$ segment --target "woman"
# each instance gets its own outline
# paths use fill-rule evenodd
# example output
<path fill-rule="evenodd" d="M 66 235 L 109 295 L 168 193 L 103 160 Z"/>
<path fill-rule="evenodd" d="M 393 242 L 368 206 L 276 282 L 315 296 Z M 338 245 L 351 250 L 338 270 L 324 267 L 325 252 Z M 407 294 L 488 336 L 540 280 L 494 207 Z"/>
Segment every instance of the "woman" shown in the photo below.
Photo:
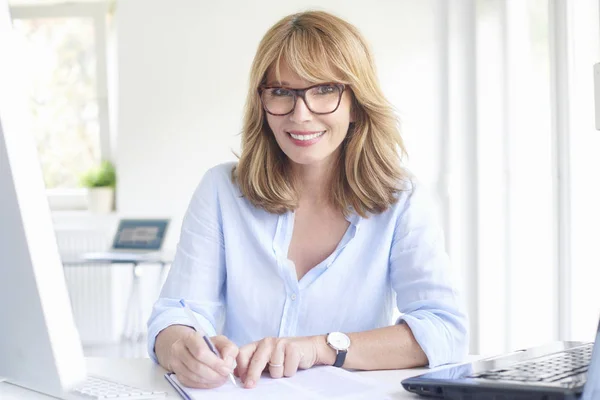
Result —
<path fill-rule="evenodd" d="M 468 348 L 467 321 L 449 277 L 449 267 L 441 230 L 432 221 L 430 207 L 399 161 L 404 150 L 394 114 L 378 86 L 371 54 L 359 32 L 350 24 L 325 12 L 306 12 L 285 17 L 269 30 L 260 44 L 252 66 L 239 163 L 221 164 L 208 171 L 194 194 L 184 220 L 180 240 L 171 271 L 149 321 L 149 353 L 165 368 L 174 372 L 185 386 L 214 389 L 227 381 L 228 374 L 234 371 L 248 389 L 256 385 L 264 369 L 274 378 L 293 376 L 297 370 L 319 365 L 335 365 L 356 370 L 393 369 L 461 361 Z M 223 357 L 216 357 L 193 329 L 178 303 L 184 298 Z M 395 304 L 403 315 L 396 321 L 391 320 Z"/>

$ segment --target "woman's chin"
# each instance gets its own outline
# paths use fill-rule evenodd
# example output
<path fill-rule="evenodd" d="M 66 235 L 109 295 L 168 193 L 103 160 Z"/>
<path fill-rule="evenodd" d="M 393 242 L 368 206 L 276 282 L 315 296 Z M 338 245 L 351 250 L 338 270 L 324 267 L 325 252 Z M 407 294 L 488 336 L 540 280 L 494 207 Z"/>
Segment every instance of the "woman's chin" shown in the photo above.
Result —
<path fill-rule="evenodd" d="M 303 155 L 292 154 L 287 157 L 295 164 L 302 166 L 312 166 L 325 165 L 329 157 L 329 156 L 301 154 Z"/>

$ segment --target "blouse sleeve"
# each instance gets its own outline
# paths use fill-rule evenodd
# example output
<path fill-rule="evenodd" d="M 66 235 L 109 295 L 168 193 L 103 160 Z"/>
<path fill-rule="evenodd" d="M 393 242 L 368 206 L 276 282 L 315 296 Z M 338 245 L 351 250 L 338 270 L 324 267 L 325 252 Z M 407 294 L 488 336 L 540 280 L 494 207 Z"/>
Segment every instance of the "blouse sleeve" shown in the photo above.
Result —
<path fill-rule="evenodd" d="M 415 338 L 427 356 L 430 367 L 462 361 L 468 352 L 469 335 L 468 328 L 468 319 L 452 281 L 449 258 L 445 250 L 443 230 L 437 225 L 433 216 L 433 205 L 422 189 L 413 186 L 411 190 L 403 195 L 404 201 L 397 218 L 390 256 L 391 281 L 397 297 L 397 307 L 402 314 L 397 323 L 407 323 Z"/>
<path fill-rule="evenodd" d="M 148 352 L 153 360 L 157 361 L 154 349 L 156 337 L 162 330 L 171 325 L 178 324 L 190 326 L 190 322 L 179 303 L 181 299 L 185 300 L 192 310 L 201 326 L 209 336 L 214 336 L 222 323 L 224 309 L 225 255 L 218 193 L 213 170 L 208 170 L 195 191 L 183 220 L 180 238 L 171 268 L 158 300 L 154 304 L 151 316 L 148 322 Z"/>

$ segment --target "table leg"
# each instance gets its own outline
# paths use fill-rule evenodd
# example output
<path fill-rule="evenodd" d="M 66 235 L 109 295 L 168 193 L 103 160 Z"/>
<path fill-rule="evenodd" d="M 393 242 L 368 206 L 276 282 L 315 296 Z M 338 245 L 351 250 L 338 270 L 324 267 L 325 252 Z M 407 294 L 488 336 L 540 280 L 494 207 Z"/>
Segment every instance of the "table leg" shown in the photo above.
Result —
<path fill-rule="evenodd" d="M 122 341 L 129 342 L 139 342 L 143 339 L 144 335 L 143 327 L 140 326 L 140 320 L 142 316 L 141 303 L 140 294 L 141 296 L 141 274 L 142 276 L 141 266 L 137 263 L 132 263 L 132 282 L 127 305 L 122 337 Z"/>

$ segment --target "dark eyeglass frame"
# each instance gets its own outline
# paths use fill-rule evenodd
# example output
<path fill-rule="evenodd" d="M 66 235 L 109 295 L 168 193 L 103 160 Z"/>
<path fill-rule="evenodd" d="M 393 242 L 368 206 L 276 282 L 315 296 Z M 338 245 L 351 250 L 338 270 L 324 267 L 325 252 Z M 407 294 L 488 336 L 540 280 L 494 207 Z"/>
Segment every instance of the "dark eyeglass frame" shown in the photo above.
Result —
<path fill-rule="evenodd" d="M 276 116 L 283 116 L 291 114 L 295 109 L 298 97 L 302 98 L 306 106 L 313 114 L 322 115 L 330 114 L 336 111 L 341 103 L 341 99 L 345 90 L 346 86 L 345 84 L 332 82 L 326 82 L 317 84 L 304 88 L 296 89 L 285 86 L 273 86 L 261 85 L 258 89 L 259 96 L 264 110 L 271 115 Z M 311 109 L 305 97 L 306 92 L 318 86 L 335 86 L 340 90 L 337 105 L 331 112 L 316 112 Z M 283 89 L 288 90 L 294 94 L 293 101 L 293 105 L 290 111 L 286 113 L 280 114 L 273 113 L 268 110 L 262 96 L 263 92 L 268 89 Z"/>

